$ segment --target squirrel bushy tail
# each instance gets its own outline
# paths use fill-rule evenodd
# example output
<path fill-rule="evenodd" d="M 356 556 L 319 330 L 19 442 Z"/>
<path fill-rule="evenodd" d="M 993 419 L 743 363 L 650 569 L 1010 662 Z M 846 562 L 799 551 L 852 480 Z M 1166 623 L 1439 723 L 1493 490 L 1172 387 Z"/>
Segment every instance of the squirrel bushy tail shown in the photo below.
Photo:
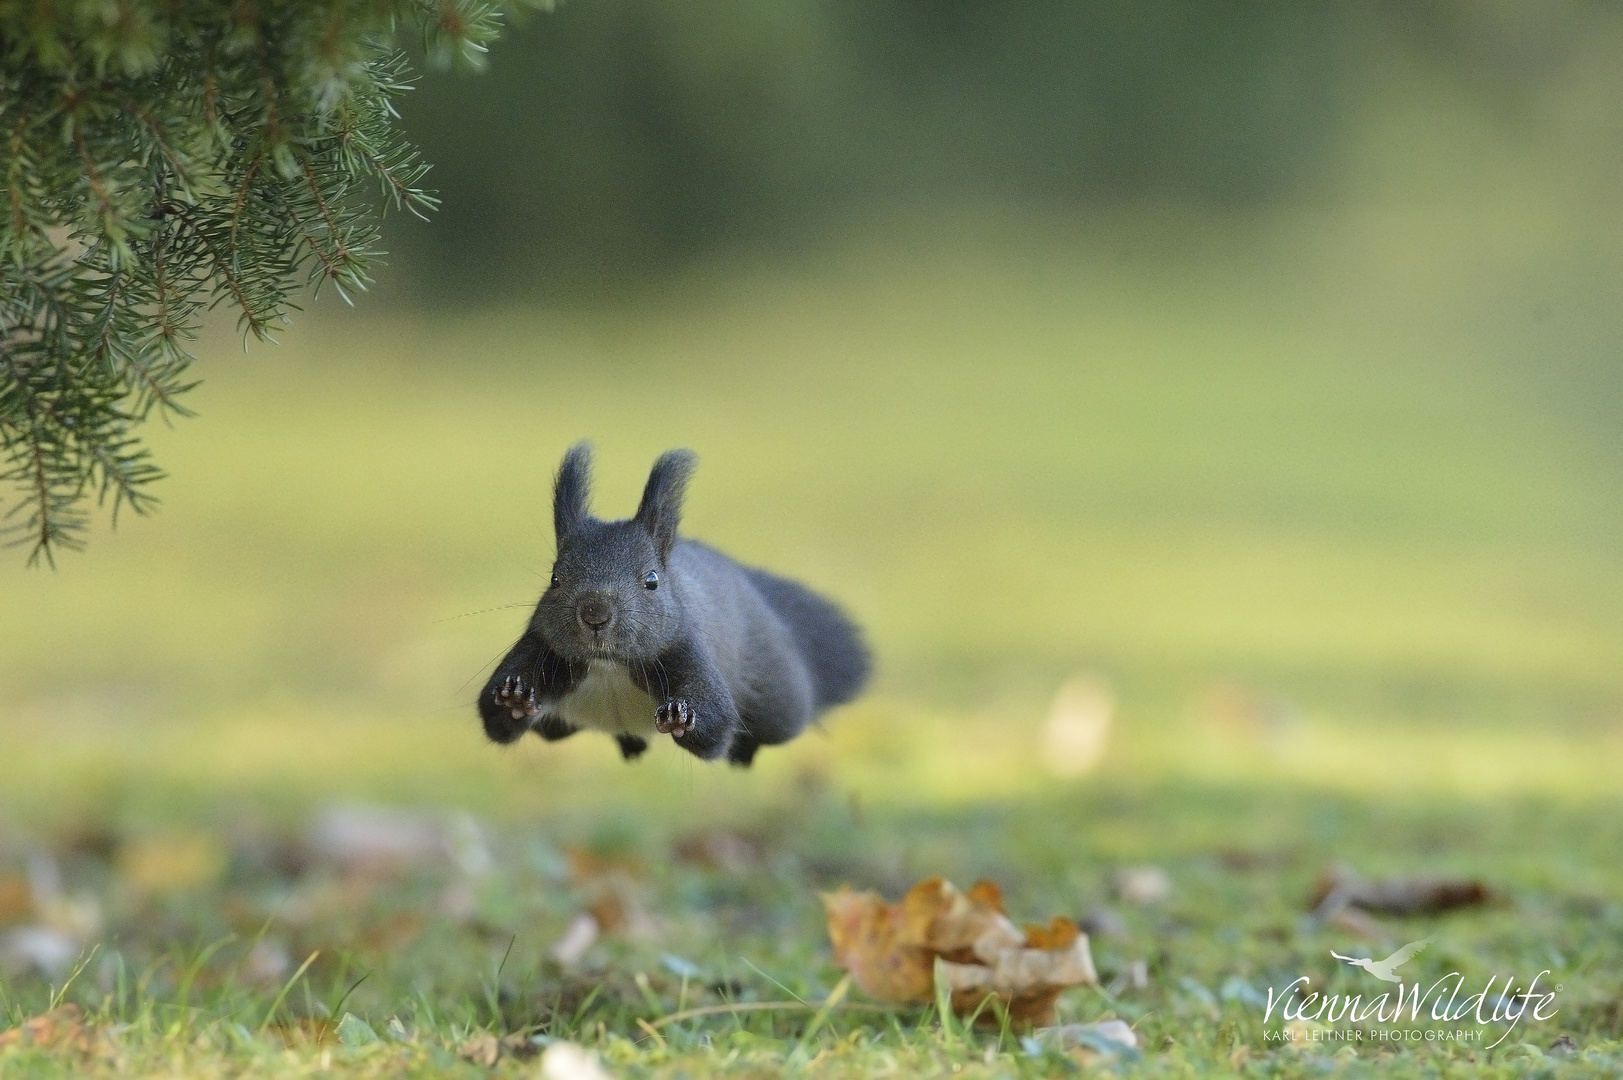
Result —
<path fill-rule="evenodd" d="M 860 693 L 870 673 L 871 665 L 870 655 L 855 624 L 835 605 L 795 582 L 752 567 L 742 567 L 748 579 L 789 628 L 811 673 L 818 712 L 851 701 Z"/>

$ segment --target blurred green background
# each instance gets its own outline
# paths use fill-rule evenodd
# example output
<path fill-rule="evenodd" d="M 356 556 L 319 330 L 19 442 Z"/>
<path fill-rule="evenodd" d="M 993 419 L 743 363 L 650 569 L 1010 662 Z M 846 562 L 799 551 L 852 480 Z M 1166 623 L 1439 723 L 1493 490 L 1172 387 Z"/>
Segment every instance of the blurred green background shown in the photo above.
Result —
<path fill-rule="evenodd" d="M 392 221 L 393 266 L 354 312 L 321 297 L 274 346 L 242 350 L 224 319 L 203 343 L 197 418 L 151 434 L 169 478 L 161 513 L 102 532 L 52 574 L 0 559 L 0 807 L 17 828 L 76 815 L 287 813 L 338 795 L 467 807 L 499 818 L 583 800 L 641 806 L 680 790 L 693 812 L 781 792 L 785 775 L 823 777 L 868 800 L 1002 798 L 1068 784 L 1041 769 L 1043 731 L 1061 682 L 1082 673 L 1115 701 L 1102 773 L 1132 782 L 1181 777 L 1351 791 L 1605 798 L 1623 756 L 1623 10 L 1612 4 L 932 3 L 575 0 L 525 23 L 494 49 L 486 76 L 426 76 L 403 108 L 446 204 L 430 222 Z M 746 560 L 800 576 L 845 604 L 867 627 L 880 662 L 872 694 L 750 774 L 698 765 L 668 747 L 628 770 L 602 738 L 501 750 L 484 744 L 470 701 L 547 577 L 550 478 L 564 447 L 585 436 L 599 446 L 599 511 L 628 515 L 653 456 L 679 444 L 701 453 L 685 529 Z"/>

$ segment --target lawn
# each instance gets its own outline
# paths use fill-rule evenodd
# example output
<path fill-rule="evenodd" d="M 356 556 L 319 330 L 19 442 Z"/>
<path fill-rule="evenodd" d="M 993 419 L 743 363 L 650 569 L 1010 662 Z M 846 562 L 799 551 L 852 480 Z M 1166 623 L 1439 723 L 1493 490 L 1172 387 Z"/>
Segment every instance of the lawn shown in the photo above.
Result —
<path fill-rule="evenodd" d="M 161 513 L 100 532 L 52 573 L 0 566 L 0 1032 L 74 1003 L 0 1048 L 1 1076 L 530 1076 L 552 1040 L 585 1044 L 615 1076 L 1045 1076 L 1100 1069 L 1150 1075 L 1617 1075 L 1623 1060 L 1623 516 L 1615 268 L 1576 241 L 1558 251 L 1465 220 L 1444 244 L 1383 219 L 1260 229 L 1144 231 L 1104 219 L 834 247 L 797 264 L 715 268 L 611 309 L 459 313 L 318 304 L 280 344 L 235 357 L 229 332 L 211 338 L 195 418 L 153 436 L 169 479 Z M 747 772 L 700 764 L 666 745 L 628 767 L 601 736 L 496 749 L 483 741 L 470 702 L 486 668 L 516 636 L 550 565 L 549 480 L 564 447 L 584 436 L 598 444 L 600 512 L 628 515 L 655 454 L 685 444 L 702 455 L 683 530 L 833 594 L 865 625 L 880 662 L 870 694 Z M 1083 920 L 1101 981 L 1060 998 L 1061 1022 L 1127 1021 L 1137 1047 L 1061 1047 L 851 993 L 841 1002 L 818 894 L 848 884 L 893 898 L 928 876 L 997 881 L 1016 921 Z M 1471 1027 L 1480 1040 L 1281 1042 L 1265 1001 L 1302 975 L 1341 995 L 1382 985 L 1328 955 L 1379 956 L 1434 934 L 1406 975 L 1559 984 L 1553 1018 Z M 1441 913 L 1313 915 L 1314 882 L 1335 863 L 1372 878 L 1442 875 L 1485 885 L 1490 902 Z M 1060 687 L 1076 678 L 1110 722 L 1101 758 L 1067 763 L 1048 749 Z M 556 952 L 588 912 L 599 936 L 561 963 Z"/>

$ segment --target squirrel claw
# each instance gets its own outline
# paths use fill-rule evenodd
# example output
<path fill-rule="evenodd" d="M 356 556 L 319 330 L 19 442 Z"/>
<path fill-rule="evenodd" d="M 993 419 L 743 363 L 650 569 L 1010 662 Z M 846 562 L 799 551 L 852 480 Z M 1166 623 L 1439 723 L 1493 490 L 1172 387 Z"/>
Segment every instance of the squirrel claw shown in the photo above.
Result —
<path fill-rule="evenodd" d="M 514 720 L 532 719 L 539 714 L 534 687 L 526 687 L 521 676 L 509 676 L 494 694 L 496 702 L 509 710 Z"/>
<path fill-rule="evenodd" d="M 697 715 L 686 700 L 674 699 L 667 701 L 656 709 L 655 724 L 658 731 L 670 734 L 675 738 L 681 739 L 696 723 Z"/>

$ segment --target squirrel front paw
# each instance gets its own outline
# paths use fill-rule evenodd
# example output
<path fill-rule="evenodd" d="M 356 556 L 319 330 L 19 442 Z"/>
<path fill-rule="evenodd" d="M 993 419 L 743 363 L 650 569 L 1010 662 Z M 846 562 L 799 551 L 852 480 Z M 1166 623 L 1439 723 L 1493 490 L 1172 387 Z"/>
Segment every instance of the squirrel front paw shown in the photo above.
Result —
<path fill-rule="evenodd" d="M 497 688 L 493 690 L 493 696 L 497 705 L 508 710 L 514 720 L 533 720 L 540 712 L 536 699 L 534 686 L 526 684 L 521 676 L 510 676 Z"/>
<path fill-rule="evenodd" d="M 678 739 L 682 738 L 697 723 L 697 714 L 685 699 L 671 699 L 658 706 L 655 712 L 655 727 L 662 733 L 667 733 Z"/>

